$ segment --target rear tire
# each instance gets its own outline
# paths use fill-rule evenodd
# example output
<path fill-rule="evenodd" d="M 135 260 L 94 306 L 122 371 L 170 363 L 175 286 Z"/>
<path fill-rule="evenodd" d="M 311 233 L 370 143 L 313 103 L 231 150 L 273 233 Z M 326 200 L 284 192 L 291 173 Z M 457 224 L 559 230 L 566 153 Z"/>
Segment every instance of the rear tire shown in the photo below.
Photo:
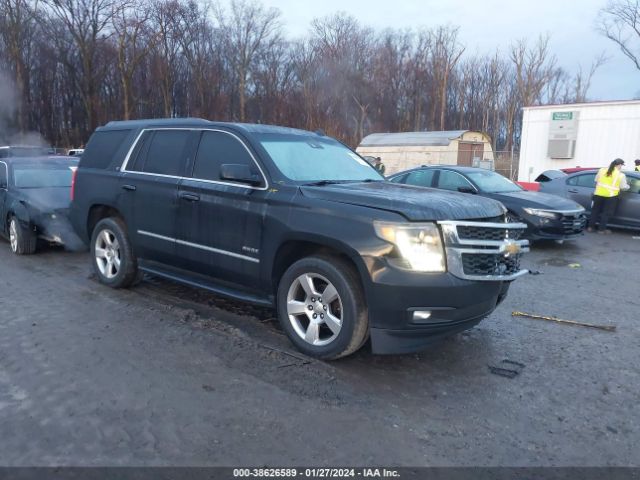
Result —
<path fill-rule="evenodd" d="M 365 342 L 368 335 L 368 313 L 359 277 L 355 268 L 337 257 L 329 256 L 312 256 L 300 260 L 291 265 L 283 275 L 278 286 L 277 301 L 278 314 L 281 325 L 291 341 L 300 351 L 312 357 L 330 360 L 349 355 L 359 349 Z"/>
<path fill-rule="evenodd" d="M 14 254 L 21 255 L 30 255 L 35 253 L 37 245 L 37 238 L 36 233 L 23 227 L 15 216 L 11 216 L 9 223 L 9 236 L 11 249 Z"/>
<path fill-rule="evenodd" d="M 140 278 L 136 259 L 128 236 L 126 227 L 123 221 L 115 216 L 99 221 L 93 231 L 91 241 L 91 251 L 93 268 L 100 282 L 113 288 L 126 288 L 132 285 Z"/>

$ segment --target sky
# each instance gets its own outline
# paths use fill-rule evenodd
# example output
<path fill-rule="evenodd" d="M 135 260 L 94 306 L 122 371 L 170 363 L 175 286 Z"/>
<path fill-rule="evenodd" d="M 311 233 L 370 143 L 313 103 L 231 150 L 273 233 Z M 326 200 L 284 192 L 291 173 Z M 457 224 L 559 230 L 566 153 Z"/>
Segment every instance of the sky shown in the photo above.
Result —
<path fill-rule="evenodd" d="M 620 100 L 640 98 L 640 73 L 629 59 L 623 55 L 615 44 L 597 32 L 595 26 L 599 10 L 606 4 L 606 0 L 420 0 L 326 0 L 316 1 L 286 0 L 261 0 L 265 6 L 276 7 L 281 11 L 285 30 L 291 39 L 306 35 L 312 20 L 342 11 L 353 15 L 363 25 L 379 30 L 390 28 L 400 29 L 426 27 L 448 24 L 460 26 L 460 40 L 467 47 L 465 55 L 481 55 L 494 52 L 497 47 L 507 56 L 508 45 L 515 40 L 525 38 L 533 42 L 541 35 L 550 34 L 551 49 L 558 59 L 558 64 L 570 72 L 576 72 L 580 65 L 586 70 L 600 53 L 604 52 L 610 59 L 594 75 L 589 93 L 589 100 Z"/>

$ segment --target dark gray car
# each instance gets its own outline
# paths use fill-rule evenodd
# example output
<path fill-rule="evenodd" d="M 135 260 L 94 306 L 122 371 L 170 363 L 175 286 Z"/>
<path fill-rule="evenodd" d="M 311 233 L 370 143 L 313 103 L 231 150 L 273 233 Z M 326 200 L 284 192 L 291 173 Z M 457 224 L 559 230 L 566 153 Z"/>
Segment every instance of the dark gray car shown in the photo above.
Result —
<path fill-rule="evenodd" d="M 425 166 L 395 174 L 387 178 L 392 182 L 410 185 L 462 192 L 499 201 L 506 207 L 510 219 L 525 223 L 527 227 L 524 237 L 530 240 L 567 240 L 582 235 L 586 222 L 585 210 L 577 203 L 555 195 L 525 190 L 520 186 L 495 172 L 480 168 L 448 165 Z"/>
<path fill-rule="evenodd" d="M 555 194 L 575 201 L 583 206 L 590 213 L 592 198 L 595 187 L 595 177 L 598 171 L 594 169 L 570 174 L 558 175 L 545 175 L 549 180 L 544 181 L 542 177 L 539 177 L 541 192 Z M 620 193 L 620 198 L 614 214 L 609 221 L 609 225 L 622 228 L 640 229 L 640 172 L 625 172 L 630 189 Z"/>

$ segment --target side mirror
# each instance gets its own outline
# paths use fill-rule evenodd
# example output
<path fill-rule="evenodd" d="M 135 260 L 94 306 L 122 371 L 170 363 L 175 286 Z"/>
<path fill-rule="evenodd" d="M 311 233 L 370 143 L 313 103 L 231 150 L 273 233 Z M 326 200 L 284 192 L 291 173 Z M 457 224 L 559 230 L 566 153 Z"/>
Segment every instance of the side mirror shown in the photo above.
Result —
<path fill-rule="evenodd" d="M 462 186 L 457 188 L 458 192 L 464 193 L 475 194 L 478 192 L 472 187 L 470 186 Z"/>
<path fill-rule="evenodd" d="M 222 180 L 227 180 L 256 186 L 262 184 L 262 178 L 257 174 L 252 172 L 249 166 L 244 164 L 222 164 L 221 166 L 220 175 Z"/>

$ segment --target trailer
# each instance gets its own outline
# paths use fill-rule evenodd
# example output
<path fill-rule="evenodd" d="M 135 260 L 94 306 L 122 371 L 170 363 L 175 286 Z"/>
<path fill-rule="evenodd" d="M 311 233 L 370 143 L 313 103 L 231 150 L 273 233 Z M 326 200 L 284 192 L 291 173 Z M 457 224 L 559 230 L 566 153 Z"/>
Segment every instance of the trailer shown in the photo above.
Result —
<path fill-rule="evenodd" d="M 616 158 L 622 158 L 626 163 L 626 168 L 632 170 L 634 160 L 640 157 L 640 101 L 611 101 L 560 105 L 525 107 L 523 111 L 523 119 L 518 180 L 524 182 L 531 182 L 541 173 L 548 170 L 562 170 L 570 168 L 593 168 L 607 166 Z"/>

